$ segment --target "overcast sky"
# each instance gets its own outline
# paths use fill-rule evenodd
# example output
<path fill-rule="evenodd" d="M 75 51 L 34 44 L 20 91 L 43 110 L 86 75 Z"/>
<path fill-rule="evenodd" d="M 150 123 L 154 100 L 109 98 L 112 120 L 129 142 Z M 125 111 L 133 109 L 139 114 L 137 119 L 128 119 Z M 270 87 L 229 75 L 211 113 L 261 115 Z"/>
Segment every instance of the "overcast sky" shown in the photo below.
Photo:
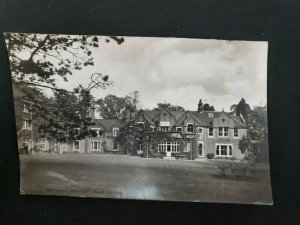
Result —
<path fill-rule="evenodd" d="M 89 82 L 88 77 L 95 72 L 110 75 L 110 80 L 114 81 L 114 86 L 110 87 L 105 90 L 101 89 L 95 90 L 91 93 L 97 98 L 101 98 L 111 93 L 120 97 L 137 90 L 140 94 L 142 108 L 152 109 L 158 103 L 167 101 L 172 104 L 179 105 L 189 110 L 197 110 L 197 105 L 200 98 L 214 106 L 216 110 L 222 110 L 229 111 L 230 105 L 238 103 L 243 96 L 252 108 L 255 105 L 264 105 L 267 99 L 266 95 L 267 79 L 267 42 L 233 41 L 173 38 L 157 38 L 125 37 L 125 42 L 119 46 L 115 42 L 107 43 L 101 42 L 99 47 L 93 50 L 94 61 L 95 65 L 76 72 L 69 78 L 69 82 L 60 82 L 59 86 L 67 87 L 71 89 L 80 84 L 87 86 Z"/>

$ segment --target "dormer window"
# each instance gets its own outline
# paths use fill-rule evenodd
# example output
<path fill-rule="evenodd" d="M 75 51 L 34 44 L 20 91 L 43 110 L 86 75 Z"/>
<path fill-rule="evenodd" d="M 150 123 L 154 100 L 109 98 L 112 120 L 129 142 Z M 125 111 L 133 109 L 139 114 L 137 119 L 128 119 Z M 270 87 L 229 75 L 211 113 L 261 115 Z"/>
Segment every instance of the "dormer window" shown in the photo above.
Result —
<path fill-rule="evenodd" d="M 96 133 L 96 137 L 100 137 L 102 133 L 101 132 L 101 128 L 92 128 L 90 129 Z"/>
<path fill-rule="evenodd" d="M 163 131 L 168 131 L 170 126 L 170 123 L 168 122 L 160 122 L 160 130 Z"/>
<path fill-rule="evenodd" d="M 176 127 L 176 131 L 182 133 L 183 131 L 182 127 Z"/>
<path fill-rule="evenodd" d="M 191 133 L 194 132 L 194 125 L 190 123 L 191 124 L 187 124 L 187 132 Z"/>
<path fill-rule="evenodd" d="M 119 132 L 119 128 L 113 128 L 113 137 L 117 137 L 117 136 Z"/>
<path fill-rule="evenodd" d="M 208 113 L 209 118 L 213 118 L 213 116 L 214 118 L 213 113 Z"/>

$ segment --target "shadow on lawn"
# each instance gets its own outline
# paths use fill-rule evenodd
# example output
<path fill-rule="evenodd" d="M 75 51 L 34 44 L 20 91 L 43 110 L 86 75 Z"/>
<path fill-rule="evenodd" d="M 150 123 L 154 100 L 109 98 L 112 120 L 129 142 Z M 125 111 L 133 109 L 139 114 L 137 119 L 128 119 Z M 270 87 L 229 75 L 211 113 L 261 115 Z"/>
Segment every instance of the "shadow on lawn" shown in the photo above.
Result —
<path fill-rule="evenodd" d="M 237 181 L 241 181 L 254 182 L 258 182 L 260 179 L 258 177 L 250 176 L 238 176 L 240 177 L 234 176 L 229 176 L 217 174 L 214 174 L 210 176 L 213 176 L 214 178 L 221 179 L 232 180 Z"/>

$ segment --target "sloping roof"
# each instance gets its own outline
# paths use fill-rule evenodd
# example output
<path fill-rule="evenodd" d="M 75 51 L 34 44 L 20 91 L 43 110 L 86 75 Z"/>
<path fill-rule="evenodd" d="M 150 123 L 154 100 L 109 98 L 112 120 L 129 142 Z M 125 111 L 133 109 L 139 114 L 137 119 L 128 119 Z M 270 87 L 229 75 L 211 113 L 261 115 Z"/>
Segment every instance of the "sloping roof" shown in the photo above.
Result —
<path fill-rule="evenodd" d="M 119 124 L 122 125 L 126 122 L 122 119 L 95 119 L 94 121 L 96 124 L 92 127 L 103 126 L 106 131 L 109 131 L 115 124 Z"/>

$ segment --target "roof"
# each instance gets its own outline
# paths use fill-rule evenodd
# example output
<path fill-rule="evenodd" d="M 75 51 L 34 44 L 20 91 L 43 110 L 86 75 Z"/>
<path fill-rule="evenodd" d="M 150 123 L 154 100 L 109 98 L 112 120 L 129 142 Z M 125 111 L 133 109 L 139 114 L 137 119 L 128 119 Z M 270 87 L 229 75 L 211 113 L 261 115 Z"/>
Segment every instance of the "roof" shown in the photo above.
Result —
<path fill-rule="evenodd" d="M 202 126 L 212 126 L 212 123 L 215 118 L 218 118 L 223 112 L 227 116 L 233 120 L 234 126 L 236 128 L 246 128 L 246 127 L 241 118 L 238 116 L 233 115 L 227 112 L 219 111 L 205 111 L 201 112 L 195 111 L 169 111 L 169 113 L 173 115 L 175 117 L 176 121 L 174 125 L 175 126 L 182 126 L 187 115 L 189 115 L 195 119 L 201 127 Z M 95 119 L 96 124 L 92 127 L 103 126 L 105 130 L 109 131 L 114 125 L 121 125 L 125 124 L 125 120 L 123 119 Z M 159 115 L 160 111 L 145 110 L 141 110 L 145 116 L 145 119 L 149 122 L 153 124 L 157 115 Z M 140 114 L 138 113 L 134 118 L 136 118 Z"/>
<path fill-rule="evenodd" d="M 121 119 L 95 119 L 94 121 L 96 124 L 92 127 L 103 126 L 106 131 L 110 130 L 113 126 L 118 124 L 123 125 L 125 122 L 125 120 Z"/>

